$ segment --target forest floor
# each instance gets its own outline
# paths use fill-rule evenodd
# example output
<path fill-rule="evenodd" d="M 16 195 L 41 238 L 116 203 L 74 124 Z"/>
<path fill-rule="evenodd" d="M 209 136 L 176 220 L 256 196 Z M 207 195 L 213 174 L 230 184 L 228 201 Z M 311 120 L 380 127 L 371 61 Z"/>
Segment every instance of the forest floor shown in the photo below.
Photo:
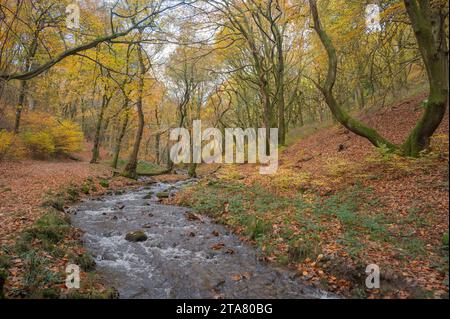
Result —
<path fill-rule="evenodd" d="M 431 152 L 416 159 L 402 158 L 376 149 L 367 141 L 338 126 L 322 129 L 281 151 L 278 172 L 272 175 L 259 175 L 257 165 L 224 166 L 215 177 L 210 177 L 181 193 L 170 202 L 192 207 L 198 212 L 207 214 L 229 227 L 244 239 L 258 245 L 266 259 L 297 269 L 299 275 L 312 284 L 349 297 L 374 298 L 448 298 L 448 236 L 449 218 L 448 114 L 433 138 Z M 362 118 L 368 124 L 378 129 L 381 134 L 396 143 L 401 143 L 420 116 L 425 93 L 388 107 L 374 111 Z M 380 289 L 366 289 L 366 267 L 369 263 L 379 265 L 381 276 Z"/>
<path fill-rule="evenodd" d="M 265 259 L 296 269 L 301 277 L 313 285 L 350 297 L 377 298 L 411 298 L 415 297 L 448 298 L 448 231 L 449 221 L 448 114 L 433 139 L 432 151 L 418 159 L 406 159 L 378 151 L 365 140 L 337 126 L 321 129 L 281 151 L 279 171 L 273 175 L 260 176 L 256 165 L 224 166 L 214 174 L 209 173 L 195 186 L 177 195 L 169 202 L 193 207 L 196 211 L 210 215 L 240 235 L 242 239 L 258 245 Z M 82 266 L 83 288 L 76 294 L 67 297 L 113 297 L 115 292 L 104 285 L 93 270 L 95 264 L 82 245 L 79 231 L 69 226 L 62 212 L 68 205 L 86 196 L 94 196 L 132 186 L 137 183 L 120 177 L 113 177 L 113 171 L 105 165 L 88 164 L 89 153 L 78 154 L 80 160 L 36 161 L 0 162 L 0 278 L 8 276 L 5 288 L 8 297 L 60 297 L 64 291 L 65 265 L 72 262 Z M 421 114 L 421 103 L 426 96 L 422 94 L 389 107 L 375 111 L 362 119 L 379 130 L 384 136 L 397 143 L 402 141 Z M 369 290 L 365 287 L 365 269 L 368 264 L 378 264 L 381 271 L 381 289 Z M 164 181 L 178 180 L 180 176 L 163 176 Z M 215 171 L 214 167 L 201 166 L 199 170 Z"/>
<path fill-rule="evenodd" d="M 0 281 L 6 277 L 5 291 L 8 298 L 55 298 L 70 292 L 65 288 L 65 266 L 70 263 L 81 265 L 83 284 L 82 289 L 69 296 L 75 298 L 105 298 L 114 296 L 114 290 L 103 285 L 100 279 L 95 272 L 95 264 L 80 242 L 81 232 L 71 226 L 63 211 L 72 203 L 86 196 L 94 196 L 125 187 L 134 183 L 122 177 L 113 177 L 113 171 L 105 165 L 88 164 L 84 153 L 76 154 L 82 161 L 64 160 L 45 161 L 27 160 L 0 163 Z"/>

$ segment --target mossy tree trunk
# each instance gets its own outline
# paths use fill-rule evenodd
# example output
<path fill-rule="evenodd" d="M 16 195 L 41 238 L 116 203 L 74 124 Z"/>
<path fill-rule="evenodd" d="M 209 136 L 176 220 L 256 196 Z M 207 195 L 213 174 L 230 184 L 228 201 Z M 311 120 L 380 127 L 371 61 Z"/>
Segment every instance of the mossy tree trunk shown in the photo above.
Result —
<path fill-rule="evenodd" d="M 268 18 L 271 24 L 271 28 L 273 36 L 275 41 L 276 51 L 276 68 L 275 72 L 276 94 L 276 98 L 278 109 L 277 108 L 278 113 L 279 145 L 286 145 L 286 135 L 285 104 L 285 56 L 283 46 L 284 34 L 284 30 L 280 30 L 280 27 L 277 22 L 278 17 L 274 19 L 271 15 L 268 15 Z"/>
<path fill-rule="evenodd" d="M 446 4 L 435 3 L 435 7 L 431 7 L 430 1 L 404 0 L 405 6 L 413 28 L 424 64 L 426 69 L 429 82 L 429 95 L 423 116 L 420 119 L 403 145 L 403 150 L 406 155 L 415 157 L 423 150 L 429 146 L 431 137 L 441 123 L 446 111 L 448 103 L 448 50 L 445 31 L 445 17 L 444 13 Z"/>
<path fill-rule="evenodd" d="M 194 163 L 190 163 L 192 164 L 189 164 L 188 173 L 189 177 L 194 178 L 198 177 L 197 176 L 196 170 L 198 165 L 199 164 Z"/>
<path fill-rule="evenodd" d="M 417 40 L 427 72 L 430 86 L 430 93 L 425 112 L 412 131 L 404 144 L 400 146 L 392 143 L 383 137 L 374 129 L 351 117 L 336 100 L 333 94 L 333 88 L 336 80 L 337 66 L 338 62 L 335 48 L 330 38 L 322 27 L 317 8 L 316 0 L 309 0 L 310 7 L 315 29 L 328 55 L 328 72 L 324 86 L 315 83 L 324 95 L 325 100 L 336 120 L 349 130 L 358 135 L 367 138 L 375 147 L 386 147 L 392 151 L 397 151 L 403 155 L 417 157 L 420 152 L 428 147 L 430 138 L 441 122 L 445 113 L 448 100 L 447 59 L 447 47 L 443 22 L 444 16 L 443 11 L 438 8 L 431 9 L 429 0 L 404 0 Z"/>

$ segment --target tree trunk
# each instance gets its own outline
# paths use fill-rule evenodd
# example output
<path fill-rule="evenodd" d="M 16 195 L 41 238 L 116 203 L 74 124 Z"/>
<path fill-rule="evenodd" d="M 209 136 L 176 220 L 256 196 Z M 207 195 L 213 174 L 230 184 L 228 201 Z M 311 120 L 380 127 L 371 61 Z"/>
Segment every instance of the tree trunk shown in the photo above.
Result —
<path fill-rule="evenodd" d="M 126 103 L 125 113 L 125 117 L 123 120 L 122 124 L 121 129 L 117 138 L 114 150 L 112 165 L 113 168 L 117 169 L 118 162 L 122 143 L 122 141 L 125 135 L 129 119 L 128 108 L 128 100 Z"/>
<path fill-rule="evenodd" d="M 345 127 L 349 130 L 358 135 L 367 138 L 371 143 L 377 147 L 386 147 L 392 150 L 398 150 L 397 146 L 391 143 L 384 138 L 375 130 L 353 118 L 338 104 L 333 94 L 333 88 L 336 80 L 337 66 L 337 54 L 332 41 L 322 27 L 317 9 L 317 4 L 315 0 L 309 0 L 312 15 L 314 22 L 314 28 L 318 35 L 328 55 L 328 71 L 324 87 L 319 87 L 323 94 L 326 102 L 335 118 Z"/>
<path fill-rule="evenodd" d="M 28 88 L 28 84 L 27 80 L 21 80 L 20 84 L 20 88 L 19 99 L 18 104 L 16 108 L 15 122 L 14 133 L 17 134 L 19 133 L 21 116 L 23 110 L 27 92 Z M 33 63 L 33 59 L 36 54 L 38 43 L 38 38 L 40 30 L 37 30 L 34 35 L 29 51 L 28 55 L 25 60 L 25 72 L 28 72 L 31 68 Z"/>
<path fill-rule="evenodd" d="M 406 141 L 403 145 L 405 155 L 416 157 L 422 151 L 429 147 L 430 139 L 442 121 L 445 114 L 448 102 L 448 51 L 445 30 L 445 24 L 439 11 L 431 8 L 429 1 L 404 0 L 405 4 L 419 47 L 427 72 L 429 83 L 429 96 L 423 116 L 418 122 Z"/>
<path fill-rule="evenodd" d="M 309 0 L 312 15 L 314 22 L 314 28 L 327 52 L 329 61 L 327 79 L 324 87 L 320 88 L 323 93 L 331 111 L 338 121 L 348 129 L 356 134 L 366 138 L 377 147 L 385 147 L 394 151 L 400 151 L 403 155 L 415 157 L 429 146 L 430 139 L 442 121 L 445 114 L 448 102 L 448 68 L 447 45 L 445 31 L 445 24 L 442 20 L 444 8 L 431 8 L 429 0 L 404 0 L 405 6 L 412 25 L 427 73 L 429 84 L 429 96 L 425 111 L 421 118 L 413 129 L 405 142 L 401 147 L 393 144 L 386 140 L 375 130 L 354 119 L 339 106 L 333 95 L 332 90 L 335 82 L 337 69 L 337 55 L 331 40 L 322 28 L 315 0 Z"/>
<path fill-rule="evenodd" d="M 166 152 L 167 158 L 167 170 L 169 173 L 173 171 L 174 166 L 174 162 L 172 161 L 170 151 L 171 149 L 170 144 L 170 140 L 168 136 L 167 143 L 167 154 Z M 170 132 L 167 134 L 170 135 Z"/>
<path fill-rule="evenodd" d="M 98 163 L 99 156 L 99 152 L 101 136 L 104 115 L 106 108 L 109 103 L 109 99 L 104 95 L 103 95 L 100 113 L 96 124 L 96 129 L 95 133 L 93 146 L 92 151 L 92 158 L 90 162 L 91 163 Z"/>
<path fill-rule="evenodd" d="M 359 81 L 356 87 L 356 92 L 355 92 L 357 103 L 359 107 L 360 110 L 363 110 L 365 107 L 365 102 L 364 91 L 362 87 L 360 82 Z"/>
<path fill-rule="evenodd" d="M 284 64 L 283 47 L 283 36 L 280 31 L 277 25 L 274 22 L 273 28 L 276 41 L 277 53 L 277 69 L 276 74 L 277 90 L 278 118 L 279 140 L 279 145 L 285 145 L 286 143 L 285 104 L 284 91 L 285 91 L 284 78 L 284 74 L 285 68 Z"/>
<path fill-rule="evenodd" d="M 18 103 L 16 107 L 15 120 L 14 133 L 17 134 L 19 133 L 21 116 L 24 106 L 28 84 L 26 80 L 20 82 L 20 90 Z"/>
<path fill-rule="evenodd" d="M 160 156 L 160 146 L 161 136 L 158 132 L 155 137 L 155 154 L 156 164 L 160 165 L 159 164 L 161 163 Z"/>
<path fill-rule="evenodd" d="M 127 164 L 122 174 L 123 176 L 135 179 L 137 179 L 137 172 L 136 172 L 138 161 L 138 156 L 143 133 L 145 122 L 144 118 L 143 105 L 144 75 L 145 77 L 146 70 L 143 58 L 142 48 L 139 45 L 138 51 L 137 51 L 140 70 L 140 74 L 138 84 L 138 91 L 136 107 L 137 107 L 138 119 L 138 126 L 136 134 L 132 152 L 130 156 Z"/>
<path fill-rule="evenodd" d="M 197 176 L 196 172 L 197 166 L 199 164 L 194 163 L 190 163 L 192 164 L 189 164 L 188 175 L 192 178 L 196 178 Z"/>

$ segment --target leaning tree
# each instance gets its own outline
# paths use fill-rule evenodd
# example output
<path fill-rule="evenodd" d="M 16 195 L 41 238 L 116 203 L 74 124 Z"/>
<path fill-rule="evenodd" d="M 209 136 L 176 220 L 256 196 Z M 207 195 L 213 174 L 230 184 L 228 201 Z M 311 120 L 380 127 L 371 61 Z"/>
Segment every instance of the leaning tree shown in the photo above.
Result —
<path fill-rule="evenodd" d="M 391 142 L 379 134 L 376 130 L 357 120 L 345 111 L 341 104 L 337 102 L 332 90 L 336 81 L 338 61 L 336 50 L 331 39 L 323 27 L 319 16 L 316 0 L 309 0 L 315 30 L 328 55 L 328 71 L 324 85 L 316 84 L 324 96 L 326 102 L 335 118 L 345 127 L 354 133 L 367 139 L 377 147 L 386 147 L 392 151 L 396 151 L 405 156 L 417 157 L 420 152 L 429 147 L 430 139 L 442 121 L 445 114 L 448 102 L 448 50 L 445 29 L 445 20 L 448 15 L 448 9 L 446 1 L 412 0 L 404 0 L 404 5 L 415 35 L 420 53 L 427 73 L 429 84 L 429 95 L 423 115 L 418 121 L 403 144 L 398 145 Z"/>

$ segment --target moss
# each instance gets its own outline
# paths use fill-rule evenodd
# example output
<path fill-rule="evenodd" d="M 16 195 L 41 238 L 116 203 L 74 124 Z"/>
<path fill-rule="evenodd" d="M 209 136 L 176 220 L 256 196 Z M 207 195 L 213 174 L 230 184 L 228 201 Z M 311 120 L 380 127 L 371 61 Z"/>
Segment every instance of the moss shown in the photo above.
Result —
<path fill-rule="evenodd" d="M 117 299 L 119 296 L 117 291 L 113 289 L 107 289 L 107 290 L 103 292 L 95 291 L 90 291 L 84 292 L 77 290 L 70 290 L 66 297 L 68 299 Z"/>
<path fill-rule="evenodd" d="M 246 225 L 245 223 L 246 228 L 246 232 L 249 237 L 253 240 L 255 240 L 263 236 L 272 230 L 272 225 L 268 222 L 264 221 L 263 219 L 252 216 L 250 216 L 247 220 Z"/>
<path fill-rule="evenodd" d="M 445 247 L 443 248 L 447 248 L 448 250 L 449 244 L 449 234 L 448 232 L 444 234 L 442 240 L 442 245 Z"/>
<path fill-rule="evenodd" d="M 169 198 L 170 194 L 168 191 L 162 191 L 164 192 L 160 192 L 155 195 L 160 199 L 167 198 Z"/>
<path fill-rule="evenodd" d="M 42 247 L 46 250 L 52 252 L 55 244 L 59 243 L 64 237 L 70 225 L 68 219 L 59 212 L 51 212 L 47 213 L 37 220 L 34 226 L 22 232 L 19 237 L 16 243 L 16 250 L 20 252 L 26 252 L 30 249 L 32 241 L 36 239 L 41 241 Z"/>
<path fill-rule="evenodd" d="M 81 191 L 85 194 L 88 195 L 90 191 L 90 186 L 89 184 L 85 184 L 81 187 Z"/>
<path fill-rule="evenodd" d="M 83 271 L 89 272 L 95 270 L 96 264 L 94 260 L 90 254 L 85 253 L 80 255 L 79 255 L 74 258 L 74 263 L 80 266 Z"/>
<path fill-rule="evenodd" d="M 104 179 L 102 180 L 100 180 L 99 184 L 104 188 L 109 188 L 109 181 Z"/>
<path fill-rule="evenodd" d="M 6 281 L 8 275 L 6 271 L 0 269 L 0 299 L 4 299 L 4 293 L 3 288 L 4 290 L 4 285 Z"/>
<path fill-rule="evenodd" d="M 42 204 L 43 207 L 50 207 L 55 209 L 59 211 L 64 211 L 65 200 L 63 196 L 60 194 L 55 194 L 57 195 L 52 194 L 48 194 L 50 195 L 47 195 Z"/>
<path fill-rule="evenodd" d="M 11 265 L 10 257 L 5 255 L 6 256 L 0 256 L 0 272 L 3 269 L 9 269 Z"/>
<path fill-rule="evenodd" d="M 125 239 L 131 242 L 139 242 L 146 241 L 148 238 L 146 234 L 142 231 L 133 231 L 135 232 L 131 232 L 126 235 Z"/>
<path fill-rule="evenodd" d="M 153 197 L 153 192 L 148 193 L 147 195 L 145 195 L 143 199 L 152 199 Z"/>
<path fill-rule="evenodd" d="M 77 187 L 73 186 L 69 186 L 66 191 L 67 199 L 68 200 L 72 202 L 77 201 L 79 198 L 79 189 Z"/>
<path fill-rule="evenodd" d="M 133 180 L 137 180 L 138 178 L 138 174 L 134 171 L 124 170 L 121 175 L 122 176 L 126 178 L 133 179 Z"/>

